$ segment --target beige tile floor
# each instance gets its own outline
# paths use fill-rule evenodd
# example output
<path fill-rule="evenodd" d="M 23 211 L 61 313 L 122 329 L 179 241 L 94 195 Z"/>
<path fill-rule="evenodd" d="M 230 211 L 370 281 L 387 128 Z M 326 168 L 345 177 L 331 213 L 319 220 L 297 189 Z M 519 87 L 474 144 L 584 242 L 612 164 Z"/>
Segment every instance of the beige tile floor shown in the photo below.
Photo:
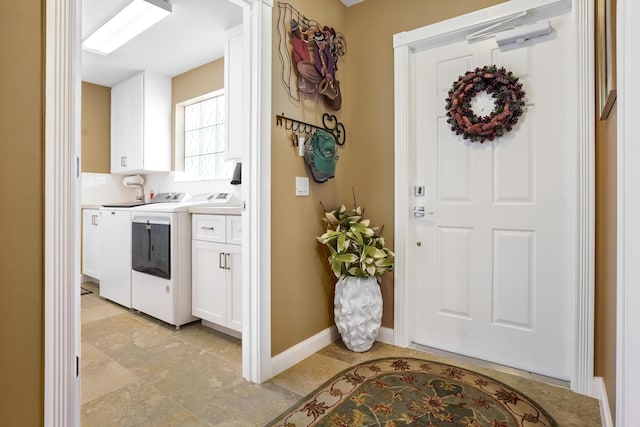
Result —
<path fill-rule="evenodd" d="M 133 426 L 147 427 L 166 426 L 186 427 L 197 426 L 262 426 L 334 375 L 352 365 L 367 360 L 390 356 L 413 356 L 437 360 L 482 372 L 516 388 L 538 402 L 554 417 L 561 427 L 589 427 L 601 426 L 597 400 L 573 393 L 566 389 L 445 357 L 378 343 L 367 353 L 351 353 L 339 341 L 330 345 L 264 384 L 256 385 L 241 379 L 241 344 L 239 340 L 194 323 L 184 326 L 178 331 L 173 327 L 100 298 L 95 284 L 86 283 L 82 286 L 94 292 L 81 297 L 82 350 L 81 367 L 81 423 L 82 427 Z"/>

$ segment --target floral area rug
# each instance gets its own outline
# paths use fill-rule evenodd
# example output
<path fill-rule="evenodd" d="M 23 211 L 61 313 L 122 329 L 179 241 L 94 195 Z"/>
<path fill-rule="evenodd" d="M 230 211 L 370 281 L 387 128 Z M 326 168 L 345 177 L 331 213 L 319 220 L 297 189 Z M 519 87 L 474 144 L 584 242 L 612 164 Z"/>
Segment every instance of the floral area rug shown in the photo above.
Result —
<path fill-rule="evenodd" d="M 268 425 L 272 427 L 329 426 L 383 426 L 388 427 L 410 425 L 421 426 L 518 427 L 557 427 L 556 422 L 535 402 L 511 387 L 484 375 L 468 370 L 441 363 L 411 358 L 384 358 L 363 363 L 350 368 L 337 375 Z"/>

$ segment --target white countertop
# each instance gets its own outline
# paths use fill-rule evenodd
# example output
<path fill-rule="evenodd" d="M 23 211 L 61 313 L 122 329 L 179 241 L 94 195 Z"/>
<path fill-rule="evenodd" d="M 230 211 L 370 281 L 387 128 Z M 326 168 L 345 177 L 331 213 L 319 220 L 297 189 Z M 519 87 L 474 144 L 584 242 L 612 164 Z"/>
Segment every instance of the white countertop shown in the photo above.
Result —
<path fill-rule="evenodd" d="M 207 214 L 230 215 L 241 215 L 241 206 L 194 206 L 187 209 L 189 213 L 200 214 Z"/>
<path fill-rule="evenodd" d="M 81 209 L 100 209 L 101 205 L 97 204 L 82 204 L 81 207 Z"/>
<path fill-rule="evenodd" d="M 188 213 L 203 214 L 231 215 L 241 215 L 241 206 L 194 206 L 187 209 Z M 100 209 L 102 205 L 96 204 L 82 204 L 81 209 Z"/>

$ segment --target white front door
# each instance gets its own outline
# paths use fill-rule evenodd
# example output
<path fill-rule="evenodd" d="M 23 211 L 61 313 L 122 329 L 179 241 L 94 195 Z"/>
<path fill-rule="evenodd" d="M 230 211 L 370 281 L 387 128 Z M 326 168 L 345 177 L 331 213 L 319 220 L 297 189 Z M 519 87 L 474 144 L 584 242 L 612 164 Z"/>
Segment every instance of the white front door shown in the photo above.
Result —
<path fill-rule="evenodd" d="M 494 39 L 470 43 L 465 40 L 410 53 L 409 163 L 412 207 L 424 207 L 425 217 L 412 217 L 408 229 L 409 293 L 412 304 L 408 332 L 412 342 L 566 380 L 571 380 L 571 369 L 576 263 L 575 242 L 576 144 L 572 129 L 571 15 L 551 18 L 554 33 L 515 48 L 499 49 Z M 466 140 L 451 131 L 445 112 L 445 98 L 454 81 L 469 70 L 492 64 L 506 68 L 520 78 L 526 92 L 524 113 L 513 130 L 497 140 L 480 143 Z M 478 95 L 477 114 L 487 114 L 493 107 Z M 424 186 L 424 195 L 415 195 L 413 186 Z"/>

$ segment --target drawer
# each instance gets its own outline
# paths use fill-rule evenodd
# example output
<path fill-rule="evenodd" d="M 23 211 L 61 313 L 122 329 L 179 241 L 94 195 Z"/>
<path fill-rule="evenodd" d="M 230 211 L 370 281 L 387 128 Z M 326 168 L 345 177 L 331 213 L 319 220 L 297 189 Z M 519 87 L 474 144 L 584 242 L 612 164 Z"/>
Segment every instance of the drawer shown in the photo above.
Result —
<path fill-rule="evenodd" d="M 226 221 L 224 215 L 208 215 L 194 214 L 192 218 L 192 239 L 197 240 L 211 241 L 214 242 L 225 243 L 226 233 Z"/>
<path fill-rule="evenodd" d="M 226 235 L 228 244 L 242 244 L 242 225 L 241 216 L 233 215 L 229 215 L 227 218 L 227 233 Z"/>

